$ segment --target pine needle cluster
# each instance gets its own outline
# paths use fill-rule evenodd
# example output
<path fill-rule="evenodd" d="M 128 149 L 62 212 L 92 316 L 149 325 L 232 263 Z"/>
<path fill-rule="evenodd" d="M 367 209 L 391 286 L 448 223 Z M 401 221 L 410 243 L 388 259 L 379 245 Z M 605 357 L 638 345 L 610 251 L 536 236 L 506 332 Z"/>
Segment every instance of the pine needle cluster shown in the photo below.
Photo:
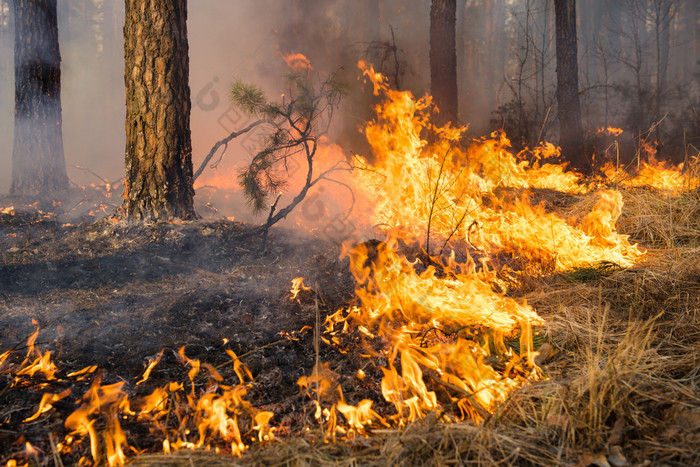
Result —
<path fill-rule="evenodd" d="M 239 182 L 252 209 L 256 212 L 264 210 L 270 203 L 270 198 L 277 196 L 285 187 L 291 175 L 291 159 L 297 156 L 306 161 L 307 175 L 305 186 L 292 203 L 273 216 L 277 204 L 272 206 L 268 222 L 268 226 L 285 216 L 305 195 L 307 190 L 320 179 L 313 176 L 313 159 L 316 152 L 318 138 L 328 130 L 334 109 L 338 106 L 343 88 L 333 75 L 323 81 L 312 75 L 310 68 L 290 72 L 285 77 L 287 91 L 279 102 L 271 102 L 259 87 L 244 82 L 239 79 L 234 81 L 231 91 L 231 98 L 234 104 L 250 115 L 264 119 L 272 126 L 272 130 L 265 139 L 263 146 L 252 158 L 251 162 L 239 175 Z"/>

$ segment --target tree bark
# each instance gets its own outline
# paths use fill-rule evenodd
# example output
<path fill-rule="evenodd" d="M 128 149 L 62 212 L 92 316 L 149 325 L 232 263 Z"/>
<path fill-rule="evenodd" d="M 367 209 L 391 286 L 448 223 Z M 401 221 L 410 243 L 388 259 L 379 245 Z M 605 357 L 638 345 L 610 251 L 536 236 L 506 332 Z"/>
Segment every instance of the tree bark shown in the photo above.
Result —
<path fill-rule="evenodd" d="M 62 134 L 60 50 L 59 50 L 56 0 L 17 0 L 13 2 L 15 9 L 15 107 L 14 144 L 12 158 L 12 174 L 11 193 L 21 195 L 48 195 L 63 192 L 68 189 L 68 178 L 66 173 Z"/>
<path fill-rule="evenodd" d="M 684 73 L 684 79 L 692 79 L 696 69 L 696 64 L 700 57 L 700 27 L 697 26 L 700 22 L 700 6 L 696 0 L 685 0 L 685 10 L 683 14 L 685 18 L 686 37 L 689 42 L 690 58 L 683 61 Z"/>
<path fill-rule="evenodd" d="M 430 12 L 430 67 L 431 93 L 435 103 L 440 111 L 438 119 L 439 124 L 450 122 L 458 124 L 458 108 L 457 69 L 456 46 L 456 0 L 432 0 Z"/>
<path fill-rule="evenodd" d="M 576 0 L 554 0 L 556 23 L 557 98 L 560 128 L 560 144 L 563 155 L 570 162 L 573 167 L 586 173 L 591 171 L 590 163 L 586 160 L 583 144 L 583 135 L 578 84 L 578 70 L 576 24 Z"/>
<path fill-rule="evenodd" d="M 0 0 L 0 41 L 4 44 L 11 44 L 14 39 L 14 16 L 11 11 L 12 7 L 12 2 L 5 0 Z M 10 73 L 14 72 L 14 63 L 13 50 L 9 47 L 0 47 L 0 78 L 9 82 L 11 78 Z"/>
<path fill-rule="evenodd" d="M 126 108 L 126 178 L 122 215 L 133 220 L 165 220 L 175 218 L 190 219 L 195 217 L 193 205 L 193 171 L 191 154 L 189 69 L 187 27 L 187 0 L 125 0 L 125 22 L 124 29 Z"/>

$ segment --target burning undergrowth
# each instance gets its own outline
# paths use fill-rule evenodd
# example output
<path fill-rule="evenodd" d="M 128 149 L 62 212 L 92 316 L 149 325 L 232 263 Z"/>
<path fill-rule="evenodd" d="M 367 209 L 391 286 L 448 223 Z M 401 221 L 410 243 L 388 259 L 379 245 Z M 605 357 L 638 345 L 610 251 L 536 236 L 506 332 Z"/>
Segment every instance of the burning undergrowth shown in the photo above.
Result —
<path fill-rule="evenodd" d="M 3 448 L 21 464 L 49 458 L 120 465 L 129 456 L 145 464 L 217 462 L 211 454 L 242 455 L 251 463 L 443 464 L 448 462 L 624 465 L 628 460 L 687 463 L 698 459 L 698 345 L 700 340 L 697 183 L 674 168 L 641 164 L 638 177 L 607 168 L 609 178 L 584 180 L 551 161 L 558 150 L 548 145 L 514 155 L 501 132 L 465 147 L 461 128 L 431 126 L 429 100 L 389 89 L 380 74 L 364 70 L 383 100 L 365 132 L 374 153 L 354 161 L 355 169 L 337 181 L 353 190 L 353 225 L 374 239 L 349 239 L 340 250 L 336 244 L 273 235 L 264 254 L 245 233 L 247 227 L 227 220 L 131 227 L 108 219 L 75 227 L 3 214 L 3 318 L 9 331 L 3 334 L 1 415 Z M 37 336 L 27 317 L 35 317 L 42 328 Z"/>

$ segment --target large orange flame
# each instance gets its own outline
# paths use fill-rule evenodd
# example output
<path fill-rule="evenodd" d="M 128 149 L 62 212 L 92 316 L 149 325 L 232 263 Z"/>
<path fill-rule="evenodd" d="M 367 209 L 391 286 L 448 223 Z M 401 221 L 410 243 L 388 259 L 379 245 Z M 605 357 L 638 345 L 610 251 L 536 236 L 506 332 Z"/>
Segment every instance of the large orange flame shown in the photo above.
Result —
<path fill-rule="evenodd" d="M 410 92 L 391 90 L 383 76 L 361 63 L 364 75 L 372 81 L 375 93 L 385 99 L 376 107 L 377 117 L 364 128 L 373 152 L 373 158 L 357 157 L 357 169 L 350 180 L 359 199 L 370 200 L 357 221 L 383 234 L 383 242 L 347 245 L 344 251 L 357 282 L 360 305 L 328 317 L 326 330 L 338 344 L 338 334 L 357 331 L 369 340 L 380 335 L 387 343 L 379 350 L 387 364 L 383 369 L 382 394 L 397 410 L 392 419 L 400 425 L 420 418 L 441 405 L 434 388 L 442 386 L 467 418 L 483 419 L 513 390 L 529 378 L 538 376 L 532 343 L 532 328 L 544 323 L 528 304 L 499 293 L 499 275 L 504 257 L 558 271 L 609 260 L 628 267 L 644 254 L 614 228 L 623 203 L 618 191 L 603 189 L 595 193 L 596 201 L 586 214 L 566 218 L 530 202 L 528 197 L 503 194 L 504 189 L 546 188 L 574 194 L 591 190 L 576 173 L 566 171 L 563 165 L 539 164 L 540 160 L 558 155 L 558 149 L 546 143 L 524 155 L 513 155 L 507 136 L 500 131 L 463 149 L 463 127 L 436 127 L 429 121 L 430 97 L 414 99 Z M 418 245 L 423 260 L 410 260 L 399 245 Z M 498 362 L 505 370 L 496 371 L 492 362 Z"/>

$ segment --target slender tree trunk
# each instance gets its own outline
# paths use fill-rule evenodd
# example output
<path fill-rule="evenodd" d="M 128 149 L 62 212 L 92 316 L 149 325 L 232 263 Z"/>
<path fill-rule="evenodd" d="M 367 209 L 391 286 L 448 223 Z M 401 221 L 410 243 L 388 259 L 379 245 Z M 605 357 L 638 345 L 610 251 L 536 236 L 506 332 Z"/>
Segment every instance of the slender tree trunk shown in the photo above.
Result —
<path fill-rule="evenodd" d="M 193 173 L 191 156 L 189 67 L 187 29 L 187 0 L 125 0 L 125 21 L 124 30 L 126 105 L 126 174 L 123 213 L 127 218 L 158 220 L 176 218 L 195 218 L 193 204 Z"/>
<path fill-rule="evenodd" d="M 13 24 L 14 16 L 10 11 L 12 7 L 12 2 L 5 0 L 0 0 L 0 40 L 3 44 L 8 45 L 13 43 L 15 33 Z M 13 70 L 13 50 L 8 46 L 2 46 L 0 49 L 0 75 L 6 82 L 10 82 L 10 74 Z"/>
<path fill-rule="evenodd" d="M 486 35 L 487 50 L 482 55 L 487 78 L 486 88 L 487 92 L 487 109 L 494 109 L 504 103 L 503 97 L 500 93 L 504 77 L 508 75 L 507 65 L 508 61 L 508 47 L 506 44 L 506 24 L 508 8 L 504 0 L 487 0 L 486 3 L 488 7 L 488 15 L 485 21 L 488 26 L 488 31 Z"/>
<path fill-rule="evenodd" d="M 654 17 L 656 52 L 656 75 L 655 106 L 655 113 L 654 117 L 657 122 L 661 117 L 662 99 L 665 92 L 668 68 L 668 62 L 670 50 L 670 37 L 673 21 L 675 14 L 675 9 L 673 1 L 667 0 L 657 0 L 654 5 Z"/>
<path fill-rule="evenodd" d="M 684 61 L 684 79 L 692 79 L 693 74 L 695 73 L 697 61 L 700 60 L 700 27 L 697 26 L 700 22 L 700 6 L 696 0 L 686 0 L 684 13 L 687 38 L 690 44 L 688 48 L 690 53 L 690 57 Z"/>
<path fill-rule="evenodd" d="M 442 123 L 451 122 L 457 125 L 458 108 L 456 41 L 456 0 L 432 0 L 430 12 L 430 62 L 431 92 L 435 103 L 440 111 L 438 121 Z"/>
<path fill-rule="evenodd" d="M 590 172 L 591 168 L 589 163 L 586 159 L 583 144 L 583 135 L 579 97 L 576 24 L 576 0 L 554 0 L 556 21 L 557 92 L 557 98 L 560 128 L 560 145 L 564 157 L 571 162 L 572 166 L 584 172 Z"/>
<path fill-rule="evenodd" d="M 380 17 L 379 0 L 365 0 L 365 2 L 360 3 L 360 7 L 362 7 L 364 12 L 362 15 L 362 20 L 365 30 L 363 41 L 368 42 L 379 41 L 381 33 L 380 28 Z"/>
<path fill-rule="evenodd" d="M 56 0 L 15 0 L 15 115 L 12 178 L 11 193 L 22 195 L 45 195 L 63 192 L 69 188 L 65 165 L 62 134 L 60 51 L 59 53 Z"/>
<path fill-rule="evenodd" d="M 465 54 L 466 36 L 465 24 L 466 18 L 466 1 L 462 0 L 457 0 L 456 7 L 456 24 L 455 28 L 456 38 L 456 56 L 458 57 L 456 69 L 457 82 L 459 83 L 466 84 L 467 79 L 466 68 L 465 68 L 467 61 Z M 457 97 L 459 98 L 457 107 L 460 108 L 460 104 L 459 100 L 464 101 L 465 93 L 463 92 Z M 466 86 L 463 86 L 463 91 Z"/>

